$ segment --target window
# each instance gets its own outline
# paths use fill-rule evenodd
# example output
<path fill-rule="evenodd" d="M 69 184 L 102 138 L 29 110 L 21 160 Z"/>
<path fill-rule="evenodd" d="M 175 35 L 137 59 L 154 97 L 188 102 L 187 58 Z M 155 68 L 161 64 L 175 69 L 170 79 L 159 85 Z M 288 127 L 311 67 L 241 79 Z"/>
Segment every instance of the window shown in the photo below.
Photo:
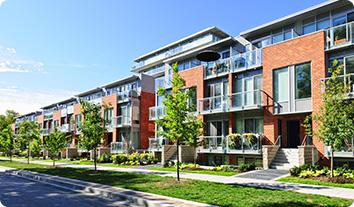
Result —
<path fill-rule="evenodd" d="M 310 17 L 312 18 L 309 18 L 303 21 L 303 34 L 308 34 L 316 31 L 315 17 Z"/>
<path fill-rule="evenodd" d="M 222 59 L 225 59 L 230 57 L 230 51 L 225 51 L 227 52 L 223 52 L 222 55 Z"/>
<path fill-rule="evenodd" d="M 346 23 L 346 16 L 344 15 L 345 16 L 340 16 L 333 19 L 333 26 L 336 26 L 341 25 Z"/>
<path fill-rule="evenodd" d="M 351 57 L 346 57 L 345 60 L 345 74 L 354 74 L 354 56 L 349 56 Z"/>
<path fill-rule="evenodd" d="M 284 40 L 283 35 L 282 29 L 276 31 L 274 31 L 272 37 L 272 42 L 273 44 L 276 43 L 280 42 Z"/>
<path fill-rule="evenodd" d="M 296 65 L 295 68 L 295 91 L 296 99 L 300 99 L 307 98 L 311 97 L 311 64 L 309 63 L 304 63 L 306 64 Z"/>
<path fill-rule="evenodd" d="M 113 115 L 113 108 L 107 108 L 109 109 L 105 109 L 104 112 L 104 120 L 106 125 L 108 125 L 112 123 Z"/>
<path fill-rule="evenodd" d="M 191 98 L 187 100 L 189 101 L 188 102 L 189 106 L 192 106 L 191 110 L 194 111 L 196 111 L 197 107 L 196 109 L 197 103 L 197 96 L 196 87 L 191 87 L 193 88 L 189 88 L 189 90 L 191 94 Z"/>
<path fill-rule="evenodd" d="M 289 81 L 288 68 L 284 68 L 280 69 L 274 70 L 273 74 L 274 82 L 274 93 L 275 101 L 288 101 L 288 94 L 289 88 L 288 83 Z"/>
<path fill-rule="evenodd" d="M 81 123 L 81 114 L 77 114 L 76 116 L 75 114 L 75 121 L 76 125 L 80 125 Z"/>

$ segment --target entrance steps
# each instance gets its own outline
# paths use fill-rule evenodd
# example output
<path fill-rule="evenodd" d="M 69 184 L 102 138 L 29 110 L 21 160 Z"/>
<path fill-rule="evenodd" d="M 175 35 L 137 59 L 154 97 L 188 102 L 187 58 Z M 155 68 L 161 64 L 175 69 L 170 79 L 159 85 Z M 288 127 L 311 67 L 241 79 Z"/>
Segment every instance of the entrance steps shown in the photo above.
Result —
<path fill-rule="evenodd" d="M 271 164 L 270 168 L 273 169 L 289 170 L 291 168 L 295 166 L 299 166 L 299 153 L 298 149 L 292 149 L 280 148 L 277 153 Z"/>

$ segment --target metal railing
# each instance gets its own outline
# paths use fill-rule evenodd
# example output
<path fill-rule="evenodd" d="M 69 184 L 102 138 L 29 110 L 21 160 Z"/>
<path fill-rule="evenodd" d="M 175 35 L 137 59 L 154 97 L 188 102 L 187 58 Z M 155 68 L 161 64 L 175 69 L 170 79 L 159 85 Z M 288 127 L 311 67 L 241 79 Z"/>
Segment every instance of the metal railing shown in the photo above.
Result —
<path fill-rule="evenodd" d="M 209 78 L 216 77 L 228 74 L 230 72 L 231 66 L 230 58 L 226 58 L 226 59 L 219 60 L 211 63 L 208 63 L 204 70 L 204 76 L 205 78 Z"/>
<path fill-rule="evenodd" d="M 329 28 L 329 29 L 326 30 L 326 49 L 333 49 L 335 48 L 347 46 L 353 44 L 354 36 L 353 25 L 354 23 L 350 22 L 352 23 L 348 23 Z"/>
<path fill-rule="evenodd" d="M 342 75 L 338 76 L 338 81 L 343 82 L 344 86 L 344 88 L 348 90 L 348 92 L 347 90 L 348 95 L 354 95 L 354 73 L 352 73 L 350 74 Z M 328 86 L 327 86 L 326 82 L 332 78 L 330 77 L 326 77 L 328 78 L 322 78 L 321 81 L 321 91 L 324 92 Z"/>
<path fill-rule="evenodd" d="M 132 117 L 124 116 L 120 115 L 122 116 L 118 116 L 114 119 L 115 121 L 115 126 L 116 128 L 123 127 L 127 127 L 131 126 L 132 122 L 131 123 L 131 118 Z"/>
<path fill-rule="evenodd" d="M 72 131 L 72 127 L 71 124 L 62 124 L 60 128 L 60 131 L 63 132 L 67 133 Z"/>
<path fill-rule="evenodd" d="M 47 135 L 55 129 L 53 128 L 43 128 L 41 131 L 42 135 Z"/>
<path fill-rule="evenodd" d="M 312 136 L 305 135 L 303 140 L 301 144 L 301 146 L 304 146 L 313 145 L 313 141 Z"/>
<path fill-rule="evenodd" d="M 231 66 L 232 72 L 235 72 L 244 70 L 261 66 L 262 64 L 262 49 L 258 49 L 250 51 L 243 53 L 242 53 L 235 55 L 230 58 L 231 62 Z"/>
<path fill-rule="evenodd" d="M 153 120 L 162 119 L 166 114 L 166 107 L 164 106 L 158 106 L 156 107 L 150 107 L 149 110 L 149 120 Z"/>
<path fill-rule="evenodd" d="M 130 99 L 130 98 L 134 97 L 138 97 L 138 90 L 132 89 L 130 90 L 129 90 L 122 92 L 118 92 L 117 95 L 117 101 L 118 103 L 125 102 L 129 101 Z"/>
<path fill-rule="evenodd" d="M 198 112 L 201 113 L 227 112 L 231 111 L 235 111 L 247 109 L 253 109 L 253 108 L 257 109 L 261 107 L 262 105 L 262 91 L 260 90 L 253 90 L 255 91 L 250 91 L 235 93 L 231 95 L 218 96 L 210 97 L 198 100 Z"/>
<path fill-rule="evenodd" d="M 122 153 L 126 151 L 125 149 L 124 142 L 112 142 L 110 145 L 110 149 L 111 153 Z"/>
<path fill-rule="evenodd" d="M 235 93 L 231 95 L 230 100 L 229 106 L 232 108 L 244 108 L 256 106 L 260 107 L 262 103 L 262 97 L 261 90 L 253 90 L 255 91 L 250 91 Z"/>
<path fill-rule="evenodd" d="M 258 134 L 247 133 L 245 134 L 236 134 L 232 136 L 203 136 L 198 138 L 201 140 L 201 146 L 199 149 L 200 152 L 208 152 L 229 153 L 248 153 L 252 154 L 261 152 L 262 145 L 261 140 L 262 142 L 262 135 Z"/>
<path fill-rule="evenodd" d="M 165 138 L 161 137 L 158 137 L 154 138 L 149 138 L 149 150 L 152 151 L 160 151 L 162 149 L 163 145 L 164 145 L 168 144 L 168 140 Z"/>

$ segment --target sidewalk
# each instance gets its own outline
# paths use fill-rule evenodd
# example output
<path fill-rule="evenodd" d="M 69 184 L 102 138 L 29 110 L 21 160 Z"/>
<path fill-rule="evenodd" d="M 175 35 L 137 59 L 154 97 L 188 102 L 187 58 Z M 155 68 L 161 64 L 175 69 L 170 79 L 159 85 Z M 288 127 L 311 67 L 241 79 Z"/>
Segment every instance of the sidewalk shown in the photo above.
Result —
<path fill-rule="evenodd" d="M 281 190 L 287 190 L 301 193 L 310 194 L 314 194 L 332 197 L 354 200 L 354 189 L 324 186 L 301 184 L 296 184 L 265 180 L 253 179 L 244 178 L 235 176 L 223 176 L 203 174 L 187 173 L 181 173 L 179 177 L 186 179 L 190 179 L 213 182 L 227 184 L 235 184 L 254 187 Z M 153 174 L 161 176 L 176 177 L 176 173 L 172 172 L 147 170 L 146 169 L 126 168 L 110 167 L 102 166 L 97 167 L 98 170 L 109 171 L 125 172 L 132 173 Z M 69 167 L 74 168 L 93 169 L 93 165 L 80 165 L 64 163 L 60 163 L 55 164 L 59 167 Z M 37 161 L 31 161 L 31 163 L 36 164 L 47 165 L 51 166 L 53 164 L 49 162 Z M 14 161 L 27 162 L 24 160 L 14 159 Z M 0 158 L 0 159 L 7 160 L 4 158 Z"/>

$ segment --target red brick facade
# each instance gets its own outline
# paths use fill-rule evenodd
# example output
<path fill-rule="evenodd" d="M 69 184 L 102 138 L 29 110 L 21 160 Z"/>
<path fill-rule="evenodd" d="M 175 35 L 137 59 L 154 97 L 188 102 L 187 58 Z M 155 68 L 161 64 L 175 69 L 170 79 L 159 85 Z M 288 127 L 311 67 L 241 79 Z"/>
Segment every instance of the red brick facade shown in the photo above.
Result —
<path fill-rule="evenodd" d="M 142 91 L 141 93 L 140 106 L 140 148 L 143 149 L 148 149 L 149 145 L 149 138 L 151 138 L 155 137 L 155 125 L 153 121 L 149 121 L 149 108 L 155 106 L 155 94 Z"/>
<path fill-rule="evenodd" d="M 273 97 L 273 70 L 276 69 L 288 66 L 307 62 L 311 62 L 312 70 L 312 107 L 313 113 L 318 112 L 321 102 L 321 96 L 320 79 L 325 77 L 325 44 L 325 36 L 324 32 L 319 32 L 294 39 L 285 42 L 267 47 L 263 49 L 263 89 L 266 95 L 264 95 L 264 103 L 266 106 L 264 109 L 264 133 L 266 137 L 265 143 L 273 143 L 275 142 L 278 130 L 277 121 L 280 119 L 285 121 L 290 120 L 299 120 L 301 124 L 307 114 L 286 115 L 274 116 L 273 113 L 272 101 L 268 101 Z M 323 154 L 323 144 L 318 139 L 314 139 L 314 143 L 318 150 Z M 285 136 L 282 144 L 286 144 L 286 124 L 283 124 L 282 133 Z M 304 131 L 301 126 L 300 134 L 301 140 L 304 136 Z M 315 125 L 314 130 L 317 129 Z"/>

